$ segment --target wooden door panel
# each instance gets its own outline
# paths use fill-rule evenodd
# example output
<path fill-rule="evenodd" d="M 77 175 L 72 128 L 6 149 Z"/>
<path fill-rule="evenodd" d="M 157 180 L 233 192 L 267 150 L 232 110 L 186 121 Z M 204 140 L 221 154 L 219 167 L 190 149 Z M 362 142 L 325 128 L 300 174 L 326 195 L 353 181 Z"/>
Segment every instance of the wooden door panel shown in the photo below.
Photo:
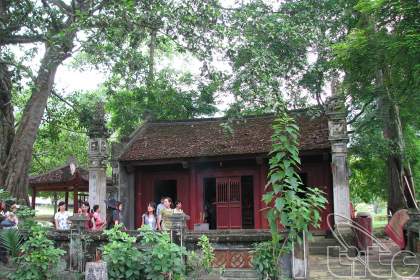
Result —
<path fill-rule="evenodd" d="M 241 229 L 242 227 L 242 208 L 240 203 L 231 203 L 229 206 L 229 208 L 230 228 L 235 229 Z"/>
<path fill-rule="evenodd" d="M 218 229 L 222 229 L 235 228 L 239 229 L 242 228 L 242 222 L 241 181 L 241 177 L 235 176 L 237 177 L 222 177 L 216 178 L 216 204 L 217 226 Z"/>
<path fill-rule="evenodd" d="M 228 204 L 219 204 L 221 205 L 217 205 L 216 211 L 217 219 L 217 229 L 228 229 L 230 224 L 230 217 L 229 208 Z"/>

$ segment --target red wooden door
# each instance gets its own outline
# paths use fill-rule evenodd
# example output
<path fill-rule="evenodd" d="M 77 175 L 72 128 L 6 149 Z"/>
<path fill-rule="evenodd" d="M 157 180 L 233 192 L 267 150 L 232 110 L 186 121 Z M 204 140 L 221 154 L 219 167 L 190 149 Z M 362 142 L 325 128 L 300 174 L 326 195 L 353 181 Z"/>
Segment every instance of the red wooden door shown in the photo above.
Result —
<path fill-rule="evenodd" d="M 242 205 L 241 196 L 241 177 L 221 177 L 216 179 L 216 205 L 217 225 L 217 229 L 238 229 L 242 228 L 242 210 L 241 203 Z"/>

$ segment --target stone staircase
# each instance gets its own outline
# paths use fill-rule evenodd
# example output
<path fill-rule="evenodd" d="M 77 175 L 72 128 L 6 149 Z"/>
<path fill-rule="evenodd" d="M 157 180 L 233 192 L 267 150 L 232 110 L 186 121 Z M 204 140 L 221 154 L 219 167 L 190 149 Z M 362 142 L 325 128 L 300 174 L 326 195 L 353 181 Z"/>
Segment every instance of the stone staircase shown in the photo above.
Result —
<path fill-rule="evenodd" d="M 247 280 L 260 280 L 256 271 L 252 269 L 228 269 L 220 270 L 216 269 L 213 271 L 208 275 L 200 277 L 200 280 L 236 280 L 240 279 Z"/>
<path fill-rule="evenodd" d="M 333 237 L 319 236 L 313 236 L 313 240 L 311 241 L 309 245 L 309 249 L 310 255 L 327 255 L 327 251 L 329 246 L 340 246 L 339 242 L 334 238 Z"/>
<path fill-rule="evenodd" d="M 236 279 L 253 280 L 259 280 L 257 272 L 253 269 L 226 269 L 225 272 L 224 270 L 220 279 L 223 280 L 232 280 Z"/>

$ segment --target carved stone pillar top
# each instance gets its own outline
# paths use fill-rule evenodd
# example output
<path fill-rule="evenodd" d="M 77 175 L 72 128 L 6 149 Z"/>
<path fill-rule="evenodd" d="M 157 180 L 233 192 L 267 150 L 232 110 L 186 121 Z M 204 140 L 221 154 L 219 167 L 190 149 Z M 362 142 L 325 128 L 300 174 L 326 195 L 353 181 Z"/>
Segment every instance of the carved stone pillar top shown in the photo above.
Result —
<path fill-rule="evenodd" d="M 347 127 L 346 116 L 347 114 L 343 99 L 338 96 L 333 96 L 329 98 L 327 108 L 328 121 L 329 133 L 329 140 L 333 143 L 338 142 L 342 142 L 347 143 L 348 141 Z"/>
<path fill-rule="evenodd" d="M 102 168 L 106 167 L 107 153 L 107 142 L 105 138 L 90 138 L 89 141 L 89 148 L 88 152 L 89 160 L 89 167 L 92 168 Z"/>

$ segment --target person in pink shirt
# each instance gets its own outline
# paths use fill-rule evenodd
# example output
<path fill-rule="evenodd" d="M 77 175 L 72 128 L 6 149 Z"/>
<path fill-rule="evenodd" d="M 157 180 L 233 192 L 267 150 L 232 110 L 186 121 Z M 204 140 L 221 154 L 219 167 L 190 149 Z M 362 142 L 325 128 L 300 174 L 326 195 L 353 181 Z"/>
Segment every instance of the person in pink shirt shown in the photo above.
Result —
<path fill-rule="evenodd" d="M 100 216 L 100 212 L 99 205 L 94 205 L 93 207 L 92 216 L 93 214 L 94 223 L 93 230 L 102 230 L 105 224 L 102 220 Z"/>

